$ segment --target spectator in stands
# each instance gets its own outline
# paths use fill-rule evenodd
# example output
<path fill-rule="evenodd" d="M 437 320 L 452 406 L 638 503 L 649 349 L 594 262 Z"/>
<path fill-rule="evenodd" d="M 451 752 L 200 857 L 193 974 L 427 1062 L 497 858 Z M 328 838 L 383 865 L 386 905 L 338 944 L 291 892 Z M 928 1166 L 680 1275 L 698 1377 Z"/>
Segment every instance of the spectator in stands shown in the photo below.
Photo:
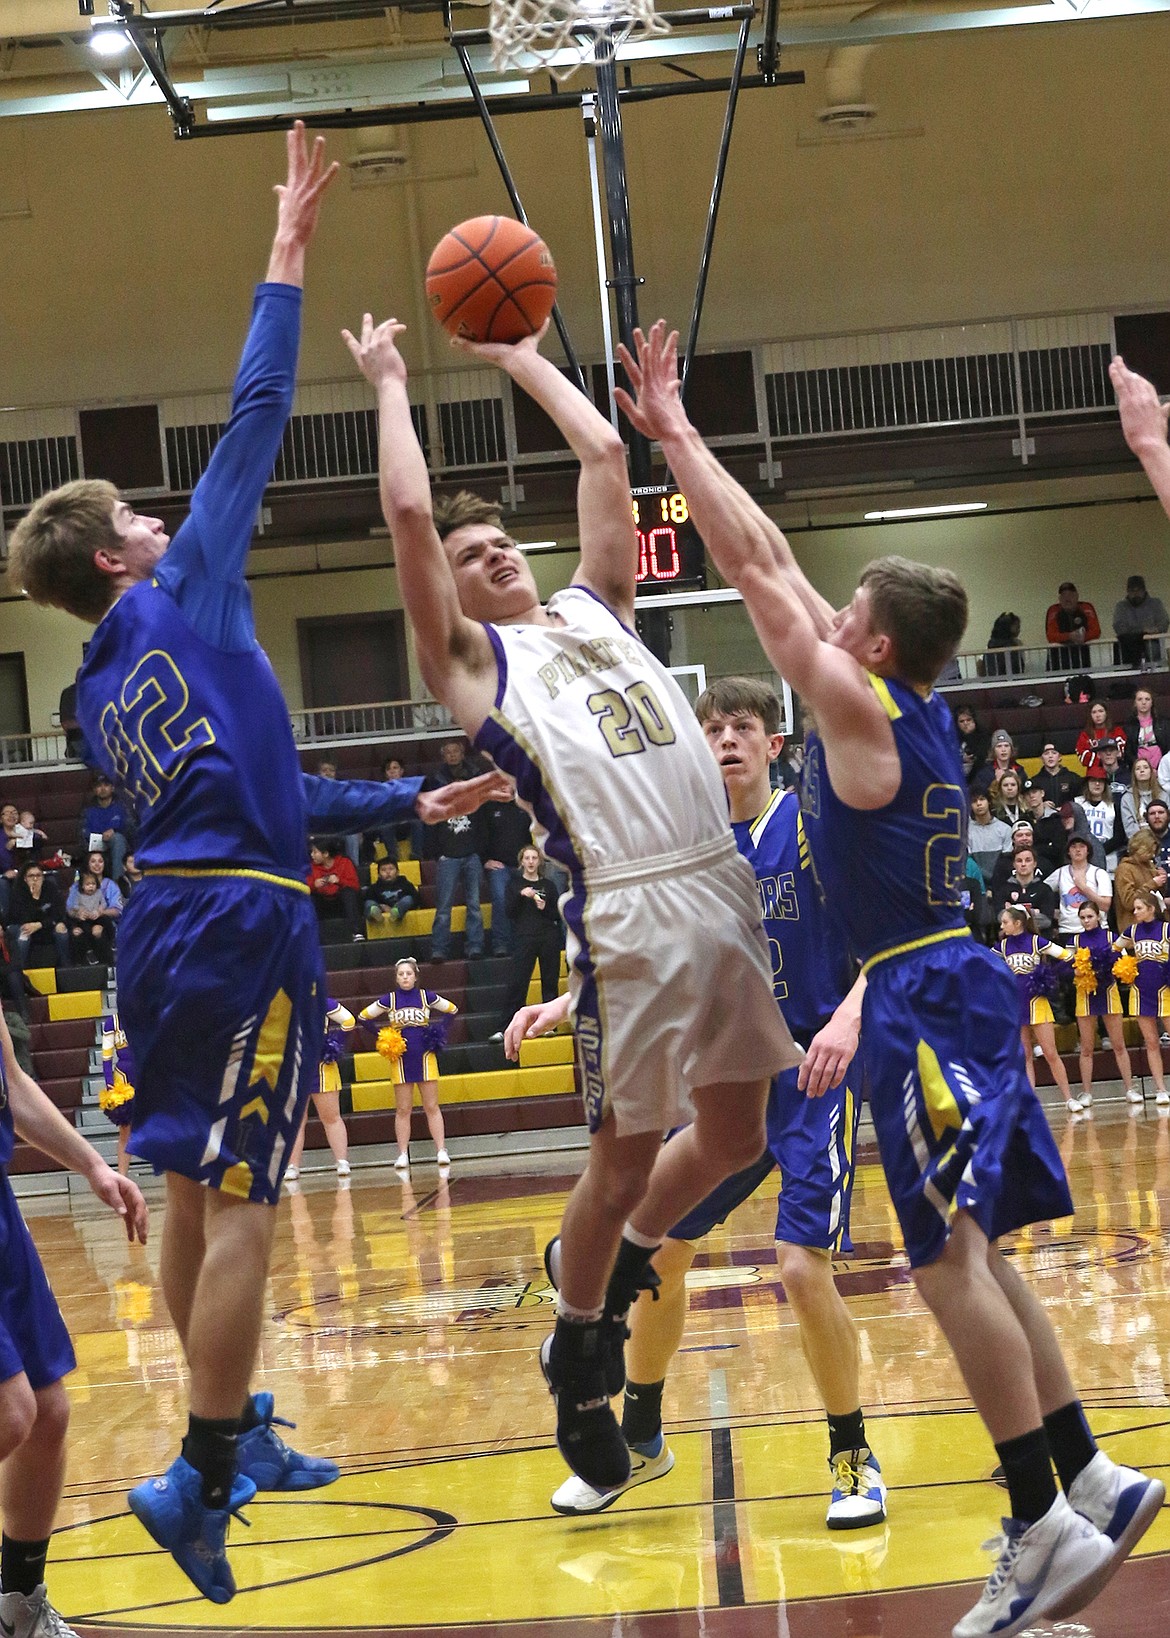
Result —
<path fill-rule="evenodd" d="M 392 927 L 401 921 L 408 912 L 419 907 L 419 893 L 413 882 L 400 873 L 397 860 L 391 857 L 379 860 L 376 880 L 362 891 L 364 917 L 367 922 L 376 925 Z"/>
<path fill-rule="evenodd" d="M 1067 843 L 1074 834 L 1083 837 L 1089 849 L 1090 862 L 1100 869 L 1104 869 L 1105 861 L 1104 849 L 1101 843 L 1089 833 L 1087 818 L 1083 808 L 1074 800 L 1063 805 L 1059 811 L 1064 836 L 1063 847 L 1063 856 L 1067 858 Z"/>
<path fill-rule="evenodd" d="M 968 852 L 975 860 L 985 881 L 990 883 L 997 862 L 1001 855 L 1011 853 L 1011 828 L 990 812 L 990 798 L 986 792 L 972 791 L 970 799 L 970 812 L 967 841 Z"/>
<path fill-rule="evenodd" d="M 1042 766 L 1033 777 L 1044 791 L 1046 801 L 1058 809 L 1075 797 L 1083 787 L 1083 776 L 1072 771 L 1063 763 L 1061 754 L 1054 741 L 1050 739 L 1043 744 L 1041 756 Z"/>
<path fill-rule="evenodd" d="M 1128 578 L 1125 597 L 1116 604 L 1113 615 L 1113 628 L 1116 635 L 1119 661 L 1124 666 L 1139 667 L 1147 660 L 1157 663 L 1161 661 L 1160 644 L 1146 642 L 1147 637 L 1164 634 L 1170 626 L 1170 618 L 1161 600 L 1150 596 L 1143 575 L 1133 574 Z"/>
<path fill-rule="evenodd" d="M 124 870 L 119 880 L 118 885 L 124 900 L 128 899 L 133 889 L 143 881 L 144 877 L 143 872 L 138 868 L 134 853 L 128 853 L 125 860 Z"/>
<path fill-rule="evenodd" d="M 1162 796 L 1156 796 L 1150 800 L 1146 810 L 1146 827 L 1150 829 L 1158 844 L 1157 858 L 1160 863 L 1170 869 L 1170 806 Z"/>
<path fill-rule="evenodd" d="M 968 853 L 966 862 L 964 884 L 960 894 L 966 921 L 973 934 L 983 942 L 987 942 L 987 935 L 992 923 L 991 901 L 983 875 L 974 858 Z"/>
<path fill-rule="evenodd" d="M 984 674 L 989 677 L 1021 674 L 1025 668 L 1025 657 L 1019 650 L 1021 646 L 1021 618 L 1013 612 L 1003 612 L 996 618 L 987 642 L 987 651 L 984 656 Z"/>
<path fill-rule="evenodd" d="M 1130 788 L 1130 777 L 1126 766 L 1122 760 L 1118 738 L 1110 738 L 1101 743 L 1098 754 L 1107 790 L 1120 801 Z"/>
<path fill-rule="evenodd" d="M 108 914 L 115 920 L 120 916 L 124 907 L 124 901 L 117 883 L 109 878 L 106 868 L 106 859 L 103 851 L 96 849 L 88 854 L 83 864 L 78 864 L 78 870 L 89 869 L 98 879 L 99 888 L 102 893 Z"/>
<path fill-rule="evenodd" d="M 18 821 L 13 830 L 10 846 L 10 850 L 20 867 L 29 862 L 40 860 L 49 849 L 47 833 L 36 826 L 35 816 L 30 808 L 20 810 Z"/>
<path fill-rule="evenodd" d="M 1163 716 L 1155 714 L 1153 696 L 1149 688 L 1141 687 L 1135 691 L 1132 714 L 1125 726 L 1127 756 L 1131 761 L 1143 750 L 1155 770 L 1159 769 L 1161 758 L 1170 748 L 1170 720 Z"/>
<path fill-rule="evenodd" d="M 1130 838 L 1126 852 L 1118 864 L 1114 881 L 1114 901 L 1118 928 L 1124 930 L 1133 919 L 1133 903 L 1135 894 L 1142 891 L 1164 892 L 1167 880 L 1167 871 L 1157 858 L 1159 843 L 1153 832 L 1147 827 L 1142 827 Z"/>
<path fill-rule="evenodd" d="M 1145 822 L 1149 802 L 1160 792 L 1154 769 L 1144 752 L 1138 754 L 1133 764 L 1131 786 L 1121 801 L 1121 811 L 1123 824 L 1127 838 L 1131 838 Z"/>
<path fill-rule="evenodd" d="M 994 814 L 1010 826 L 1025 816 L 1021 798 L 1023 779 L 1015 770 L 1009 769 L 990 787 L 989 794 Z"/>
<path fill-rule="evenodd" d="M 355 874 L 359 870 L 361 837 L 357 832 L 337 837 L 341 850 L 354 866 Z M 338 777 L 338 769 L 336 761 L 330 757 L 318 759 L 317 770 L 318 777 L 327 780 L 336 781 Z"/>
<path fill-rule="evenodd" d="M 108 913 L 98 876 L 91 870 L 83 868 L 69 890 L 65 905 L 71 949 L 77 965 L 112 965 L 115 921 Z"/>
<path fill-rule="evenodd" d="M 1023 906 L 1030 911 L 1036 931 L 1048 935 L 1056 920 L 1057 908 L 1055 893 L 1038 874 L 1035 850 L 1022 841 L 1015 846 L 1011 873 L 992 895 L 992 904 L 996 919 L 1005 906 Z"/>
<path fill-rule="evenodd" d="M 7 937 L 11 963 L 19 975 L 29 965 L 45 964 L 60 967 L 69 965 L 69 936 L 58 888 L 36 861 L 26 864 L 11 893 Z"/>
<path fill-rule="evenodd" d="M 510 889 L 516 867 L 510 862 L 521 857 L 522 850 L 531 846 L 531 816 L 517 803 L 514 791 L 510 801 L 486 805 L 486 834 L 484 867 L 492 911 L 491 944 L 493 956 L 504 956 L 515 953 L 516 945 L 511 915 L 508 908 L 511 898 Z M 510 1013 L 505 1016 L 505 1024 L 511 1017 Z"/>
<path fill-rule="evenodd" d="M 1027 819 L 1021 819 L 1011 826 L 1011 843 L 1008 851 L 999 857 L 988 882 L 988 886 L 993 898 L 1001 894 L 1012 873 L 1015 853 L 1020 846 L 1034 849 L 1034 838 L 1031 825 Z"/>
<path fill-rule="evenodd" d="M 1065 856 L 1065 833 L 1058 809 L 1047 802 L 1042 788 L 1035 779 L 1025 780 L 1022 793 L 1025 815 L 1032 826 L 1033 842 L 1040 874 L 1046 876 L 1059 867 Z"/>
<path fill-rule="evenodd" d="M 310 840 L 310 868 L 308 883 L 319 921 L 339 919 L 348 925 L 355 942 L 364 940 L 364 925 L 362 921 L 357 872 L 352 862 L 343 852 L 339 838 L 315 837 Z"/>
<path fill-rule="evenodd" d="M 1094 605 L 1079 599 L 1076 584 L 1067 580 L 1058 587 L 1058 601 L 1048 608 L 1045 621 L 1046 637 L 1050 647 L 1047 664 L 1050 671 L 1061 671 L 1091 666 L 1089 643 L 1100 637 L 1100 624 Z"/>
<path fill-rule="evenodd" d="M 968 785 L 972 783 L 979 771 L 987 762 L 990 752 L 990 734 L 978 724 L 973 711 L 967 706 L 961 706 L 955 714 L 956 728 L 959 736 L 962 761 Z"/>
<path fill-rule="evenodd" d="M 115 800 L 113 781 L 107 776 L 100 773 L 94 777 L 90 802 L 83 810 L 80 823 L 81 849 L 83 853 L 101 849 L 106 859 L 106 876 L 113 881 L 122 874 L 126 854 L 130 847 L 132 819 L 127 807 Z"/>
<path fill-rule="evenodd" d="M 437 903 L 432 935 L 431 957 L 436 963 L 449 959 L 451 950 L 451 912 L 461 891 L 466 905 L 466 929 L 465 952 L 468 959 L 476 960 L 484 954 L 484 932 L 480 905 L 483 883 L 482 854 L 485 832 L 482 810 L 474 814 L 457 817 L 431 827 L 431 842 L 437 858 L 436 887 Z M 465 740 L 452 738 L 441 746 L 442 767 L 439 777 L 440 785 L 474 778 L 481 770 L 467 758 Z"/>
<path fill-rule="evenodd" d="M 1081 903 L 1094 902 L 1103 920 L 1107 918 L 1113 895 L 1113 888 L 1106 871 L 1091 864 L 1089 838 L 1075 833 L 1069 836 L 1066 864 L 1048 878 L 1047 884 L 1058 896 L 1058 912 L 1055 933 L 1067 942 L 1081 927 L 1078 913 Z"/>
<path fill-rule="evenodd" d="M 1111 872 L 1116 868 L 1119 854 L 1124 850 L 1126 839 L 1119 801 L 1108 789 L 1103 775 L 1090 774 L 1086 782 L 1085 792 L 1074 801 L 1085 812 L 1089 833 L 1101 844 L 1105 854 L 1105 868 Z"/>
<path fill-rule="evenodd" d="M 1010 735 L 1004 729 L 996 729 L 991 737 L 991 752 L 989 761 L 978 770 L 971 782 L 971 788 L 986 791 L 1008 771 L 1014 772 L 1022 782 L 1025 776 L 1022 768 L 1016 759 L 1015 749 Z"/>
<path fill-rule="evenodd" d="M 1079 735 L 1076 746 L 1076 754 L 1087 776 L 1103 774 L 1103 770 L 1099 754 L 1104 744 L 1110 740 L 1114 741 L 1120 751 L 1124 751 L 1125 738 L 1124 730 L 1111 726 L 1108 708 L 1104 701 L 1096 700 L 1090 705 L 1085 726 Z"/>
<path fill-rule="evenodd" d="M 561 952 L 564 946 L 564 933 L 558 910 L 555 884 L 544 874 L 542 855 L 536 847 L 530 844 L 519 851 L 519 870 L 509 872 L 507 911 L 513 930 L 512 966 L 500 1026 L 491 1039 L 502 1040 L 505 1026 L 526 1002 L 534 967 L 539 961 L 542 1003 L 554 1000 L 558 995 Z"/>
<path fill-rule="evenodd" d="M 418 860 L 424 856 L 425 847 L 426 827 L 417 817 L 408 817 L 374 834 L 381 840 L 391 857 L 398 858 L 397 844 L 404 841 L 409 842 L 411 856 Z M 396 756 L 391 755 L 386 758 L 383 765 L 382 779 L 386 782 L 397 782 L 405 777 L 404 763 Z"/>
<path fill-rule="evenodd" d="M 25 1069 L 25 1062 L 28 1052 L 28 1009 L 27 980 L 13 962 L 5 934 L 0 929 L 0 993 L 5 1020 L 11 1024 L 13 1014 L 24 1023 L 23 1041 L 24 1057 L 19 1051 L 17 1057 L 21 1067 Z M 29 1067 L 25 1073 L 31 1073 L 31 1058 L 28 1058 Z"/>

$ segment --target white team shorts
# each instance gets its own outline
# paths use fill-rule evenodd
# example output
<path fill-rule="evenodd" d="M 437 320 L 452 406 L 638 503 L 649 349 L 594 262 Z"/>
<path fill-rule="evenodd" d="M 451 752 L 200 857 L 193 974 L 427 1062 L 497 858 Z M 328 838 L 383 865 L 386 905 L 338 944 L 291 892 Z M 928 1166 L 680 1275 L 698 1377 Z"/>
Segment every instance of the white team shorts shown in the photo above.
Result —
<path fill-rule="evenodd" d="M 761 923 L 757 882 L 730 833 L 700 848 L 648 860 L 636 871 L 594 871 L 561 902 L 566 923 L 571 1006 L 587 1121 L 591 1132 L 612 1112 L 619 1136 L 670 1129 L 694 1119 L 693 1090 L 719 1082 L 761 1082 L 800 1062 L 803 1052 L 793 1041 L 774 998 L 770 955 Z"/>

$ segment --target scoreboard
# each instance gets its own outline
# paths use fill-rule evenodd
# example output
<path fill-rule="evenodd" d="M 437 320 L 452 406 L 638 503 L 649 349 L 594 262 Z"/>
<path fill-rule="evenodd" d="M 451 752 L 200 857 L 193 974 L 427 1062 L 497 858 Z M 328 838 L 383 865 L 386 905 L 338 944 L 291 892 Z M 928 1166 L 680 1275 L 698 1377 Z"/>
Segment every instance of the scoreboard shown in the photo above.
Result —
<path fill-rule="evenodd" d="M 638 543 L 637 588 L 642 593 L 663 589 L 706 589 L 704 547 L 693 523 L 685 496 L 677 490 L 666 486 L 650 486 L 631 489 L 631 502 Z"/>

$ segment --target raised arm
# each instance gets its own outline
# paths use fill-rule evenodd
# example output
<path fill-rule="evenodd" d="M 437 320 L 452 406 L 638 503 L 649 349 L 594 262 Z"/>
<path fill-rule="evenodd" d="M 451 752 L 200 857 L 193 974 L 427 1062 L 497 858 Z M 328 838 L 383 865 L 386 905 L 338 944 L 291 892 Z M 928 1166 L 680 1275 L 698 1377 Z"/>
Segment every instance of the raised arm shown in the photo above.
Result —
<path fill-rule="evenodd" d="M 787 572 L 779 563 L 769 522 L 713 456 L 687 418 L 678 391 L 677 340 L 660 321 L 639 343 L 639 360 L 625 360 L 637 401 L 624 396 L 624 409 L 633 423 L 660 443 L 706 545 L 723 576 L 740 591 L 763 648 L 771 662 L 815 712 L 835 792 L 849 805 L 866 810 L 891 800 L 900 783 L 900 768 L 889 720 L 858 662 L 827 640 L 828 631 L 810 609 L 800 584 L 804 576 Z"/>
<path fill-rule="evenodd" d="M 230 417 L 192 497 L 191 512 L 159 566 L 159 579 L 175 592 L 185 577 L 204 576 L 218 580 L 241 579 L 263 492 L 270 480 L 292 404 L 298 352 L 305 253 L 316 229 L 321 199 L 339 165 L 324 166 L 324 139 L 318 137 L 309 151 L 303 125 L 299 121 L 287 135 L 288 170 L 285 183 L 277 185 L 278 220 L 265 282 L 257 290 L 252 321 L 234 386 Z"/>
<path fill-rule="evenodd" d="M 500 366 L 545 412 L 559 428 L 579 462 L 578 503 L 581 561 L 572 583 L 587 587 L 601 597 L 628 626 L 633 624 L 637 566 L 637 540 L 633 519 L 625 445 L 611 424 L 575 385 L 538 351 L 548 324 L 537 334 L 513 345 L 477 344 L 459 340 L 456 347 Z"/>
<path fill-rule="evenodd" d="M 1127 366 L 1119 355 L 1113 359 L 1110 368 L 1123 430 L 1128 446 L 1141 462 L 1165 511 L 1170 515 L 1170 446 L 1167 439 L 1167 426 L 1170 415 L 1170 405 L 1163 405 L 1153 384 Z"/>
<path fill-rule="evenodd" d="M 390 823 L 409 814 L 415 814 L 426 823 L 435 823 L 475 811 L 485 803 L 513 795 L 514 787 L 507 775 L 494 769 L 471 780 L 453 782 L 434 791 L 422 791 L 422 777 L 380 782 L 323 779 L 316 775 L 301 774 L 311 828 L 359 831 Z"/>
<path fill-rule="evenodd" d="M 393 317 L 376 327 L 368 313 L 363 316 L 360 338 L 343 329 L 342 336 L 358 367 L 376 391 L 379 416 L 379 475 L 381 507 L 394 543 L 395 563 L 405 608 L 413 628 L 422 674 L 429 688 L 463 720 L 458 699 L 460 672 L 483 673 L 495 666 L 490 643 L 482 627 L 464 616 L 460 607 L 454 576 L 433 521 L 430 481 L 425 458 L 411 417 L 405 364 L 396 342 L 406 327 Z"/>

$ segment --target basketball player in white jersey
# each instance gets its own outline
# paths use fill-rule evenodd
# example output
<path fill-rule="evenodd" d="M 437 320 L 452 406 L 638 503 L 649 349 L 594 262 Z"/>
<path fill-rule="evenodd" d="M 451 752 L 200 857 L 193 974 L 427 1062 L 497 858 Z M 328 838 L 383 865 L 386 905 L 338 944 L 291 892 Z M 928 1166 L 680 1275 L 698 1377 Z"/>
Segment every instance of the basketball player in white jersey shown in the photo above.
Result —
<path fill-rule="evenodd" d="M 597 1490 L 625 1484 L 630 1455 L 608 1402 L 624 1383 L 625 1318 L 634 1296 L 653 1281 L 648 1261 L 668 1228 L 728 1174 L 756 1160 L 764 1145 L 763 1113 L 769 1077 L 801 1057 L 776 1009 L 754 876 L 735 848 L 719 774 L 685 697 L 633 631 L 637 550 L 624 445 L 607 420 L 538 350 L 539 336 L 511 345 L 468 348 L 503 369 L 556 422 L 580 462 L 578 505 L 581 562 L 571 586 L 542 606 L 527 560 L 501 527 L 497 507 L 465 494 L 433 510 L 426 461 L 413 429 L 396 319 L 375 328 L 366 314 L 360 340 L 344 331 L 347 346 L 379 397 L 381 498 L 423 678 L 477 745 L 516 778 L 519 797 L 532 810 L 545 852 L 569 870 L 571 886 L 561 906 L 567 925 L 574 1023 L 591 1143 L 588 1165 L 566 1206 L 553 1282 L 559 1286 L 557 1324 L 540 1357 L 557 1405 L 557 1442 L 571 1469 Z M 662 1149 L 664 1131 L 693 1118 L 690 1130 Z"/>

